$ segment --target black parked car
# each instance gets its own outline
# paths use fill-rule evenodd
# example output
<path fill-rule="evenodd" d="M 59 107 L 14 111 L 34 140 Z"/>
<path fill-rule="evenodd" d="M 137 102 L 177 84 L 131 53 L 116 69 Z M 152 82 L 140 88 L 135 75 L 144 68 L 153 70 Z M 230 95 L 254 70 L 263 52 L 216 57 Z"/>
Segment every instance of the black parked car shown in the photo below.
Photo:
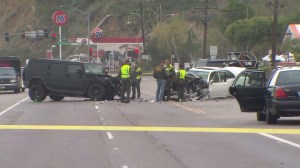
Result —
<path fill-rule="evenodd" d="M 229 89 L 230 94 L 235 97 L 239 104 L 242 112 L 257 112 L 257 121 L 265 121 L 269 124 L 276 124 L 278 119 L 281 117 L 293 117 L 300 116 L 300 67 L 282 67 L 273 70 L 270 75 L 269 79 L 266 80 L 264 71 L 256 70 L 246 70 L 239 75 L 235 80 L 232 85 Z"/>
<path fill-rule="evenodd" d="M 120 91 L 120 83 L 117 77 L 113 77 L 106 74 L 104 65 L 97 63 L 87 63 L 63 60 L 34 59 L 30 59 L 29 63 L 25 68 L 23 74 L 24 74 L 23 78 L 25 87 L 29 88 L 29 95 L 32 101 L 40 102 L 44 100 L 48 96 L 54 101 L 61 101 L 65 97 L 86 97 L 95 100 L 113 99 L 115 95 L 119 95 Z"/>

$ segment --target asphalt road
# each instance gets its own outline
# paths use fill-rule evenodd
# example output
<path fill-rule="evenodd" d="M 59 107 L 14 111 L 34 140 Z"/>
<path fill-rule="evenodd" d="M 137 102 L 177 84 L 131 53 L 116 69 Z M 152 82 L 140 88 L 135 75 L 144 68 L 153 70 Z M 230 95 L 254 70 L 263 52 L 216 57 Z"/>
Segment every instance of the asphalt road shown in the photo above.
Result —
<path fill-rule="evenodd" d="M 237 103 L 234 99 L 222 99 L 179 103 L 175 102 L 151 103 L 154 98 L 156 83 L 151 77 L 144 77 L 142 83 L 142 97 L 149 100 L 141 103 L 133 101 L 128 104 L 120 104 L 117 100 L 108 102 L 95 102 L 82 98 L 66 98 L 61 102 L 53 102 L 47 98 L 44 102 L 36 103 L 27 98 L 27 92 L 18 94 L 8 93 L 0 93 L 0 159 L 1 167 L 10 168 L 115 168 L 255 168 L 299 168 L 300 162 L 300 118 L 288 118 L 280 119 L 277 125 L 267 125 L 263 122 L 256 121 L 256 116 L 252 113 L 241 113 Z"/>

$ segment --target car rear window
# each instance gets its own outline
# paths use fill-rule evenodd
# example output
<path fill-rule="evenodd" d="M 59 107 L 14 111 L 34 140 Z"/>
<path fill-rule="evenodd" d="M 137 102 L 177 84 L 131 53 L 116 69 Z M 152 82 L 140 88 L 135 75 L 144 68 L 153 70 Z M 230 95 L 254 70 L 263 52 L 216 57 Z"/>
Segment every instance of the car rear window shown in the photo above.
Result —
<path fill-rule="evenodd" d="M 278 76 L 275 84 L 276 86 L 281 85 L 298 84 L 300 84 L 300 70 L 293 70 L 289 71 L 284 71 L 280 72 Z"/>
<path fill-rule="evenodd" d="M 16 75 L 16 73 L 14 69 L 12 68 L 1 68 L 0 71 L 0 75 L 3 76 L 12 76 Z"/>

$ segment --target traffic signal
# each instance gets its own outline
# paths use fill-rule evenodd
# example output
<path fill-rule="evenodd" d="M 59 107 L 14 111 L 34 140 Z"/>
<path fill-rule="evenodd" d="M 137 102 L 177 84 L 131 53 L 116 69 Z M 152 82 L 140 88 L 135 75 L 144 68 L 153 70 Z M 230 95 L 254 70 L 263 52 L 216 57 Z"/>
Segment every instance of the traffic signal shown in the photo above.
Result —
<path fill-rule="evenodd" d="M 53 33 L 52 34 L 52 42 L 55 42 L 57 37 L 57 34 Z"/>
<path fill-rule="evenodd" d="M 9 33 L 5 33 L 5 41 L 9 41 Z"/>
<path fill-rule="evenodd" d="M 21 39 L 25 39 L 25 32 L 23 30 L 21 33 Z"/>
<path fill-rule="evenodd" d="M 48 29 L 44 29 L 44 38 L 48 38 L 49 33 Z"/>

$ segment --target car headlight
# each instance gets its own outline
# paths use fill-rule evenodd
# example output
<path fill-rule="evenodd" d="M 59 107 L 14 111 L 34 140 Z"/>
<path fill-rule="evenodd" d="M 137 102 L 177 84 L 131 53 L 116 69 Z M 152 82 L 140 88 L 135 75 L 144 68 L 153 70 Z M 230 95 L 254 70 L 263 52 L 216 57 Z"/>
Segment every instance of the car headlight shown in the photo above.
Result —
<path fill-rule="evenodd" d="M 16 80 L 15 79 L 11 79 L 10 82 L 11 83 L 16 83 Z"/>

